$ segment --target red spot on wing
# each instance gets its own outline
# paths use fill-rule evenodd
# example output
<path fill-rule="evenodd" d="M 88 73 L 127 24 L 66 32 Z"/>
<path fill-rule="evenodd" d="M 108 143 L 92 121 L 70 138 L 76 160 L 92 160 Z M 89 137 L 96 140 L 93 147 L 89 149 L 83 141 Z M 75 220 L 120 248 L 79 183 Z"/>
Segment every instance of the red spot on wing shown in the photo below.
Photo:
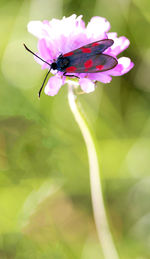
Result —
<path fill-rule="evenodd" d="M 98 46 L 100 44 L 97 42 L 93 42 L 95 43 L 92 43 L 93 48 L 94 46 Z"/>
<path fill-rule="evenodd" d="M 104 66 L 103 65 L 99 65 L 95 67 L 99 70 L 102 70 Z"/>
<path fill-rule="evenodd" d="M 91 48 L 87 48 L 83 47 L 81 49 L 83 53 L 91 53 Z"/>
<path fill-rule="evenodd" d="M 87 60 L 84 64 L 85 68 L 87 69 L 91 67 L 92 67 L 93 63 L 92 59 Z"/>
<path fill-rule="evenodd" d="M 69 66 L 71 67 L 67 67 L 66 70 L 68 72 L 75 72 L 77 68 L 74 66 Z"/>
<path fill-rule="evenodd" d="M 71 56 L 75 53 L 73 52 L 69 52 L 63 55 L 64 57 Z"/>

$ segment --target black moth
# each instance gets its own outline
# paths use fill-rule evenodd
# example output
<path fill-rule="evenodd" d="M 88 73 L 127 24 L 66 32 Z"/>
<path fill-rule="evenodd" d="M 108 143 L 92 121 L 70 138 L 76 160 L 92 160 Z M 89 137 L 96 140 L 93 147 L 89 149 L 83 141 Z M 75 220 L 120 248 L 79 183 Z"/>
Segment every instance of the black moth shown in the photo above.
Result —
<path fill-rule="evenodd" d="M 75 77 L 79 78 L 79 74 L 82 73 L 94 73 L 103 72 L 109 70 L 113 68 L 118 64 L 117 60 L 113 57 L 109 55 L 103 53 L 106 49 L 113 45 L 114 41 L 111 39 L 103 39 L 105 40 L 100 40 L 83 46 L 79 48 L 64 54 L 59 55 L 59 56 L 56 61 L 51 63 L 51 64 L 44 60 L 33 52 L 24 44 L 25 49 L 41 60 L 45 63 L 49 65 L 50 68 L 48 72 L 45 77 L 41 87 L 39 91 L 39 98 L 48 75 L 50 73 L 51 69 L 56 70 L 63 72 L 64 77 L 65 76 Z M 78 76 L 73 74 L 76 73 L 78 74 Z"/>

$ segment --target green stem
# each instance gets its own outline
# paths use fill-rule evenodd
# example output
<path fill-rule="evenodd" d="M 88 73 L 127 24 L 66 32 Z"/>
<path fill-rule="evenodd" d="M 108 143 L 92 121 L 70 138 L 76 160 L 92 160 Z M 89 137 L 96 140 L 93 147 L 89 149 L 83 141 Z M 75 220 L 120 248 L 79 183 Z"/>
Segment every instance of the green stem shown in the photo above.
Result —
<path fill-rule="evenodd" d="M 107 220 L 104 203 L 102 191 L 102 184 L 101 186 L 99 167 L 97 155 L 95 145 L 92 136 L 85 120 L 79 109 L 77 104 L 76 97 L 74 94 L 73 90 L 74 86 L 72 81 L 68 81 L 69 88 L 68 97 L 70 108 L 79 127 L 83 136 L 87 150 L 89 162 L 90 179 L 91 191 L 92 202 L 93 208 L 94 218 L 98 235 L 102 248 L 104 256 L 107 259 L 118 259 L 119 257 L 116 250 L 111 233 L 109 227 Z"/>

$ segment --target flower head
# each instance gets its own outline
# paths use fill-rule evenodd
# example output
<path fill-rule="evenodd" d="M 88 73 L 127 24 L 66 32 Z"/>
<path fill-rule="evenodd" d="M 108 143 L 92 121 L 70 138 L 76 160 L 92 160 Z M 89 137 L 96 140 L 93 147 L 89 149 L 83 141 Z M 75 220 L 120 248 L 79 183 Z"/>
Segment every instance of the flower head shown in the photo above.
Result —
<path fill-rule="evenodd" d="M 117 37 L 117 33 L 112 33 L 108 32 L 110 29 L 110 24 L 105 18 L 99 17 L 93 17 L 90 21 L 86 27 L 81 15 L 77 17 L 75 14 L 69 17 L 64 17 L 60 20 L 56 19 L 52 19 L 51 21 L 33 21 L 29 22 L 28 27 L 29 32 L 38 38 L 38 55 L 47 62 L 51 64 L 52 62 L 56 61 L 60 54 L 64 54 L 72 51 L 80 47 L 85 45 L 99 40 L 108 39 L 113 39 L 114 43 L 113 45 L 105 50 L 104 53 L 116 58 L 118 63 L 115 67 L 107 71 L 96 73 L 82 73 L 78 74 L 72 73 L 70 74 L 78 75 L 79 79 L 79 83 L 82 90 L 87 93 L 94 91 L 95 87 L 95 81 L 99 81 L 103 83 L 108 83 L 112 80 L 112 76 L 119 76 L 124 74 L 131 70 L 134 65 L 128 57 L 122 57 L 117 59 L 117 54 L 119 54 L 128 47 L 130 43 L 128 39 L 125 36 Z M 65 84 L 66 76 L 63 75 L 63 72 L 51 70 L 54 76 L 50 78 L 45 88 L 45 93 L 51 96 L 56 95 L 63 84 Z M 36 61 L 42 65 L 42 69 L 49 68 L 48 64 L 47 64 L 36 58 Z"/>

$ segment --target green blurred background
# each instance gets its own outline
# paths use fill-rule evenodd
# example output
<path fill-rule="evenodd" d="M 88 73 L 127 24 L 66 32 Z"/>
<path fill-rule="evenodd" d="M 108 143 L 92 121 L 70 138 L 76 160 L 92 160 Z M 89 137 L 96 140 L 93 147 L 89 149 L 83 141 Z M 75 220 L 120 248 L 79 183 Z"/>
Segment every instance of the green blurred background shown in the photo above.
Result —
<path fill-rule="evenodd" d="M 0 58 L 1 62 L 0 79 L 0 258 L 23 259 L 96 259 L 103 258 L 101 248 L 99 244 L 93 220 L 90 192 L 87 155 L 83 139 L 70 111 L 67 98 L 67 87 L 63 86 L 58 95 L 54 97 L 49 97 L 43 94 L 39 101 L 37 94 L 46 72 L 36 63 L 31 55 L 24 50 L 22 43 L 24 42 L 35 52 L 37 48 L 37 39 L 27 32 L 27 23 L 31 20 L 39 20 L 57 18 L 61 19 L 63 15 L 68 16 L 74 13 L 78 15 L 82 14 L 86 23 L 95 15 L 105 17 L 111 22 L 111 31 L 117 31 L 119 36 L 124 35 L 130 39 L 131 45 L 122 55 L 130 57 L 135 64 L 134 69 L 122 77 L 114 77 L 111 83 L 107 85 L 100 84 L 94 93 L 78 96 L 90 125 L 96 137 L 99 150 L 99 158 L 101 166 L 104 197 L 111 230 L 121 259 L 150 259 L 150 117 L 150 0 L 144 0 L 34 0 L 28 1 L 6 0 L 0 0 Z"/>

